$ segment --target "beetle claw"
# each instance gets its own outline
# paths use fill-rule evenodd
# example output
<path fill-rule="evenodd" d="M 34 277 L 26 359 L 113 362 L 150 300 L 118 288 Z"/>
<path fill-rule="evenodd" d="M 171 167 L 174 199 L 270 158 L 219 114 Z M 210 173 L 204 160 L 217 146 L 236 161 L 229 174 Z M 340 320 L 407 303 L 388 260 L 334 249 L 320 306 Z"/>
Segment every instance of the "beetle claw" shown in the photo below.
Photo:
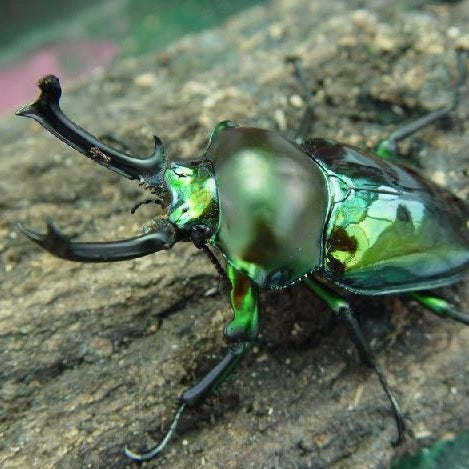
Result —
<path fill-rule="evenodd" d="M 124 454 L 129 458 L 133 460 L 138 462 L 142 462 L 150 460 L 159 455 L 165 449 L 173 435 L 175 431 L 181 416 L 184 411 L 186 406 L 186 402 L 183 402 L 175 413 L 169 428 L 164 437 L 158 444 L 149 450 L 143 453 L 137 453 L 132 451 L 126 446 L 124 450 Z"/>

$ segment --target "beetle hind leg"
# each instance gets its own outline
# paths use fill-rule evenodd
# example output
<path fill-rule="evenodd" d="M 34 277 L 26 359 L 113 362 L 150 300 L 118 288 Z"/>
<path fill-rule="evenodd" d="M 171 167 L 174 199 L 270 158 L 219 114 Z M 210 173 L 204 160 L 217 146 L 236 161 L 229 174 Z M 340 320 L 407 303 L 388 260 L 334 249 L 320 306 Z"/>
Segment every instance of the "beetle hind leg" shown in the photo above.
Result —
<path fill-rule="evenodd" d="M 385 393 L 389 399 L 395 420 L 398 433 L 397 437 L 392 443 L 394 446 L 403 443 L 405 431 L 407 430 L 404 417 L 397 400 L 387 381 L 384 373 L 376 361 L 366 339 L 363 334 L 359 325 L 349 304 L 334 292 L 310 278 L 306 278 L 303 282 L 316 296 L 325 302 L 346 328 L 359 354 L 361 361 L 373 371 L 378 378 Z"/>

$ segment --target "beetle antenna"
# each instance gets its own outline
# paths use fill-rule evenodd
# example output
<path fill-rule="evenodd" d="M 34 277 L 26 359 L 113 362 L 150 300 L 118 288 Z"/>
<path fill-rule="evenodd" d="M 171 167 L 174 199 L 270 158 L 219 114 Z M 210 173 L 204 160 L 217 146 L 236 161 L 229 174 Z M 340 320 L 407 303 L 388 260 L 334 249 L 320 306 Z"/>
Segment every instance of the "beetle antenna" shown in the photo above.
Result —
<path fill-rule="evenodd" d="M 162 185 L 162 175 L 167 165 L 165 150 L 162 141 L 154 135 L 154 151 L 150 157 L 133 157 L 107 145 L 69 119 L 61 109 L 59 103 L 62 92 L 59 80 L 55 75 L 47 75 L 39 80 L 38 85 L 41 91 L 39 98 L 33 103 L 24 107 L 16 112 L 17 115 L 33 118 L 52 134 L 73 148 L 99 164 L 108 168 L 127 178 L 145 182 L 151 185 Z"/>
<path fill-rule="evenodd" d="M 164 451 L 174 434 L 180 419 L 184 411 L 186 406 L 186 402 L 183 402 L 175 413 L 169 428 L 164 437 L 158 444 L 149 450 L 143 453 L 137 453 L 132 451 L 127 447 L 125 447 L 124 452 L 127 457 L 133 460 L 138 462 L 142 462 L 147 461 L 157 456 Z"/>
<path fill-rule="evenodd" d="M 158 205 L 162 206 L 163 202 L 162 198 L 156 197 L 155 198 L 151 198 L 140 201 L 133 206 L 130 211 L 131 214 L 135 214 L 135 213 L 140 206 L 151 203 L 155 203 Z"/>

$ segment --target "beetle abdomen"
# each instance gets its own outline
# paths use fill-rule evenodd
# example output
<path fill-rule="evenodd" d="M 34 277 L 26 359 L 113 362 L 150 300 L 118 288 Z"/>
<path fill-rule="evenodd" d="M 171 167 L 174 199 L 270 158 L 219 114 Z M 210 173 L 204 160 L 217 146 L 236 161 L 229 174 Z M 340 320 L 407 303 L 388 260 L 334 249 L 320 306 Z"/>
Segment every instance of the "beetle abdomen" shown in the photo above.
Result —
<path fill-rule="evenodd" d="M 325 235 L 324 275 L 336 283 L 357 293 L 378 294 L 431 288 L 451 283 L 460 278 L 469 267 L 469 236 L 466 224 L 468 211 L 461 201 L 448 197 L 444 190 L 433 187 L 412 172 L 397 165 L 389 163 L 351 147 L 321 139 L 308 141 L 305 148 L 323 167 L 327 175 L 331 197 L 331 211 Z"/>
<path fill-rule="evenodd" d="M 233 266 L 245 272 L 262 288 L 282 288 L 294 282 L 307 273 L 319 266 L 322 256 L 322 239 L 328 205 L 328 195 L 324 174 L 316 163 L 309 158 L 300 148 L 273 132 L 254 128 L 230 128 L 221 131 L 213 138 L 206 155 L 214 164 L 219 199 L 220 223 L 213 242 Z"/>

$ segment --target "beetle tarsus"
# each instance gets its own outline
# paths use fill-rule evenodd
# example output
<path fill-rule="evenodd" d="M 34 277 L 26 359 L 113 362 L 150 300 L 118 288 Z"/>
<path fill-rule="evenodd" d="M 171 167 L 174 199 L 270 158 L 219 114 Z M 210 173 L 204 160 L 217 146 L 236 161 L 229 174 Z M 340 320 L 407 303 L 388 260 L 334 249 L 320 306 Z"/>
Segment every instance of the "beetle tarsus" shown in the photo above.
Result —
<path fill-rule="evenodd" d="M 126 446 L 124 450 L 124 454 L 129 458 L 133 460 L 138 462 L 142 462 L 150 460 L 156 457 L 165 450 L 175 431 L 187 404 L 183 402 L 175 413 L 169 428 L 164 437 L 159 443 L 149 450 L 143 453 L 138 453 L 131 450 Z"/>
<path fill-rule="evenodd" d="M 242 358 L 250 348 L 250 342 L 242 342 L 230 345 L 226 354 L 223 358 L 202 380 L 192 387 L 184 392 L 181 398 L 182 403 L 174 415 L 170 426 L 163 439 L 155 446 L 149 450 L 143 453 L 137 453 L 130 450 L 126 447 L 124 451 L 125 455 L 131 459 L 140 462 L 147 461 L 159 455 L 167 446 L 174 434 L 180 419 L 187 405 L 194 405 L 202 399 L 209 393 L 214 391 L 234 370 Z"/>
<path fill-rule="evenodd" d="M 121 261 L 141 257 L 162 250 L 170 249 L 176 241 L 176 236 L 173 226 L 168 222 L 158 224 L 158 231 L 152 231 L 141 236 L 112 242 L 74 242 L 60 232 L 52 222 L 48 220 L 47 225 L 47 231 L 45 234 L 36 232 L 19 223 L 17 224 L 18 228 L 23 234 L 43 248 L 58 257 L 72 261 L 83 262 L 110 262 Z"/>

